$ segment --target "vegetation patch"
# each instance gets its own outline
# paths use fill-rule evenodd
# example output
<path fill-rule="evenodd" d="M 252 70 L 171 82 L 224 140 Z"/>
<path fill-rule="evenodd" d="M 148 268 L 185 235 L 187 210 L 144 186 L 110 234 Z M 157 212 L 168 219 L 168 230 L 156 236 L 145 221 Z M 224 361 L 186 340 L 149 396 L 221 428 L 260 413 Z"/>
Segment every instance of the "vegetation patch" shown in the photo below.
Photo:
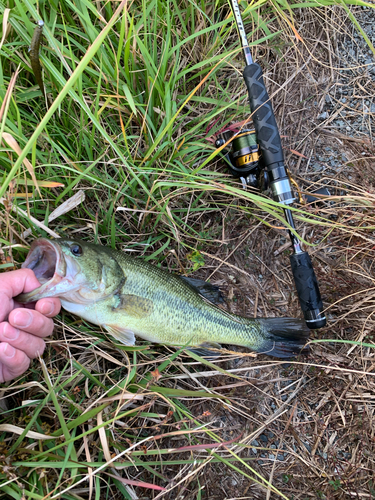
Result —
<path fill-rule="evenodd" d="M 116 344 L 105 332 L 64 312 L 57 318 L 55 332 L 42 359 L 34 361 L 27 374 L 0 388 L 0 498 L 127 499 L 248 499 L 371 498 L 374 494 L 374 277 L 374 188 L 371 104 L 354 108 L 350 125 L 363 116 L 362 130 L 336 125 L 335 89 L 350 86 L 354 99 L 373 99 L 374 80 L 371 72 L 340 61 L 342 39 L 366 37 L 367 52 L 373 53 L 372 41 L 361 25 L 361 15 L 372 16 L 372 6 L 360 0 L 346 3 L 326 0 L 294 4 L 285 2 L 240 3 L 253 56 L 262 65 L 282 137 L 287 163 L 299 189 L 301 203 L 293 207 L 298 229 L 312 256 L 329 320 L 327 328 L 312 334 L 311 355 L 287 363 L 233 348 L 214 361 L 144 341 L 130 347 Z M 118 2 L 63 1 L 33 2 L 26 0 L 0 4 L 3 26 L 0 50 L 0 271 L 20 267 L 35 237 L 72 237 L 117 248 L 172 271 L 208 280 L 224 289 L 228 311 L 250 316 L 301 316 L 287 256 L 291 250 L 281 207 L 266 194 L 247 188 L 229 176 L 214 139 L 227 126 L 249 120 L 248 98 L 242 77 L 242 53 L 229 3 L 223 0 L 138 0 Z M 35 78 L 28 51 L 38 19 L 44 22 L 39 52 L 45 96 Z M 303 196 L 325 186 L 332 195 L 306 204 Z"/>

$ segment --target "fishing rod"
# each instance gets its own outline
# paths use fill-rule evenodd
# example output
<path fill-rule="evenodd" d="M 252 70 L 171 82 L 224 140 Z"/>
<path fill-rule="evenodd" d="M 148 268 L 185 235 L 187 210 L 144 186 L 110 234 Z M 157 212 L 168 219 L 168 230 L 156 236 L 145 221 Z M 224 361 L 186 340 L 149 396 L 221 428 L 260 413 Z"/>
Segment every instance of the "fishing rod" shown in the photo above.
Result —
<path fill-rule="evenodd" d="M 246 130 L 236 136 L 233 142 L 234 152 L 230 159 L 230 169 L 233 175 L 241 178 L 242 182 L 258 187 L 260 183 L 260 172 L 265 167 L 265 186 L 269 183 L 275 201 L 285 205 L 284 212 L 285 218 L 290 227 L 295 231 L 295 226 L 292 211 L 286 207 L 295 201 L 283 153 L 280 136 L 270 100 L 264 83 L 262 70 L 259 64 L 253 61 L 242 18 L 237 0 L 230 0 L 243 50 L 246 65 L 243 72 L 243 77 L 248 91 L 250 107 L 255 132 Z M 293 253 L 290 257 L 291 266 L 297 292 L 307 327 L 311 329 L 317 329 L 326 325 L 326 319 L 323 312 L 323 305 L 317 280 L 309 254 L 302 250 L 300 240 L 293 232 L 288 230 L 293 248 Z M 218 147 L 228 140 L 224 133 L 224 138 L 215 142 Z"/>

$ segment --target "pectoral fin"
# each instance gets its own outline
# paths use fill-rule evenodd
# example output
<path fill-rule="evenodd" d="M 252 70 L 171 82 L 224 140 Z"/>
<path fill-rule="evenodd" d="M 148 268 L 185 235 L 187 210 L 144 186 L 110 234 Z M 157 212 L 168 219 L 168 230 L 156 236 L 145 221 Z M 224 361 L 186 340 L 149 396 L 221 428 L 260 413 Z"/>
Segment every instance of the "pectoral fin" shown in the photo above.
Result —
<path fill-rule="evenodd" d="M 118 304 L 112 310 L 118 312 L 123 312 L 131 317 L 141 319 L 149 316 L 153 311 L 154 305 L 152 300 L 142 297 L 135 295 L 127 294 L 117 295 L 118 299 Z"/>
<path fill-rule="evenodd" d="M 117 325 L 111 324 L 113 325 L 103 325 L 104 328 L 116 339 L 125 345 L 131 345 L 131 346 L 135 345 L 135 337 L 134 332 L 118 325 Z"/>

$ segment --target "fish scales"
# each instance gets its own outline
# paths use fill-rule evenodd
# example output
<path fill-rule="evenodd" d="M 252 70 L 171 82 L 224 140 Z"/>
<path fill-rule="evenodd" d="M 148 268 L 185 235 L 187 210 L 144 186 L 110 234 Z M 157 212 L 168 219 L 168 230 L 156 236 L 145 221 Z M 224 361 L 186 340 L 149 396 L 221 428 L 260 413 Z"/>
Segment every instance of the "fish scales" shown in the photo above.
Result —
<path fill-rule="evenodd" d="M 122 272 L 117 274 L 119 285 L 124 277 L 125 282 L 119 291 L 112 297 L 99 303 L 93 303 L 87 317 L 93 312 L 96 314 L 95 324 L 108 324 L 108 315 L 111 314 L 111 323 L 117 325 L 125 324 L 129 329 L 141 332 L 148 340 L 173 345 L 184 344 L 191 341 L 195 344 L 201 344 L 205 342 L 234 343 L 233 334 L 237 337 L 240 344 L 249 341 L 249 326 L 247 320 L 239 316 L 227 317 L 223 311 L 204 300 L 177 276 L 167 272 L 140 259 L 134 259 L 120 252 L 113 251 L 110 256 L 118 265 Z M 152 301 L 153 305 L 152 313 L 142 318 L 134 318 L 118 307 L 119 295 L 129 295 L 143 298 Z M 253 327 L 256 333 L 261 330 L 261 326 L 254 323 Z M 69 310 L 69 305 L 63 301 L 65 308 Z"/>
<path fill-rule="evenodd" d="M 289 357 L 301 351 L 308 337 L 309 332 L 302 320 L 293 318 L 247 318 L 226 312 L 207 300 L 180 277 L 140 259 L 106 247 L 73 240 L 49 240 L 42 238 L 33 243 L 23 267 L 31 267 L 42 284 L 40 288 L 18 298 L 21 302 L 33 301 L 49 296 L 60 297 L 63 307 L 68 311 L 104 328 L 118 340 L 126 344 L 134 345 L 135 335 L 150 341 L 178 347 L 186 345 L 219 347 L 223 344 L 244 346 L 258 352 L 263 352 L 280 357 Z"/>

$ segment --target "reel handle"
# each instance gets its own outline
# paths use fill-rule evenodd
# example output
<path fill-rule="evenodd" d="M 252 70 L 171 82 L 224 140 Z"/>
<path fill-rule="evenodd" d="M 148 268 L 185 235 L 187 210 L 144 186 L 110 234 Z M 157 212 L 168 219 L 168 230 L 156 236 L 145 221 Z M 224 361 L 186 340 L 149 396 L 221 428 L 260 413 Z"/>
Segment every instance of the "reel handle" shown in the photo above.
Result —
<path fill-rule="evenodd" d="M 284 157 L 279 133 L 272 107 L 264 82 L 262 70 L 258 63 L 253 63 L 246 66 L 243 73 L 243 77 L 248 90 L 250 106 L 253 121 L 259 143 L 265 163 L 269 170 L 278 166 L 274 164 L 284 163 Z"/>
<path fill-rule="evenodd" d="M 280 136 L 270 100 L 263 79 L 262 68 L 257 63 L 253 63 L 246 66 L 243 73 L 243 77 L 248 90 L 249 100 L 252 117 L 264 163 L 267 169 L 269 177 L 271 189 L 276 200 L 285 204 L 290 204 L 294 202 L 295 198 L 292 191 L 286 167 L 284 163 L 284 158 Z"/>
<path fill-rule="evenodd" d="M 323 305 L 316 276 L 312 264 L 310 256 L 307 252 L 293 253 L 290 257 L 291 266 L 297 292 L 301 308 L 303 312 L 306 324 L 309 329 L 318 329 L 324 327 L 326 323 L 326 319 L 323 313 Z"/>
<path fill-rule="evenodd" d="M 286 167 L 284 163 L 284 158 L 280 136 L 270 100 L 265 86 L 261 66 L 253 62 L 245 67 L 243 77 L 248 90 L 250 107 L 254 126 L 265 166 L 268 172 L 272 191 L 275 200 L 286 205 L 291 204 L 295 200 Z M 316 276 L 308 253 L 301 250 L 299 241 L 290 233 L 295 253 L 290 256 L 292 270 L 301 308 L 308 328 L 317 329 L 326 325 L 326 319 L 323 313 L 323 305 Z M 294 227 L 292 212 L 285 207 L 284 211 L 289 224 Z"/>

